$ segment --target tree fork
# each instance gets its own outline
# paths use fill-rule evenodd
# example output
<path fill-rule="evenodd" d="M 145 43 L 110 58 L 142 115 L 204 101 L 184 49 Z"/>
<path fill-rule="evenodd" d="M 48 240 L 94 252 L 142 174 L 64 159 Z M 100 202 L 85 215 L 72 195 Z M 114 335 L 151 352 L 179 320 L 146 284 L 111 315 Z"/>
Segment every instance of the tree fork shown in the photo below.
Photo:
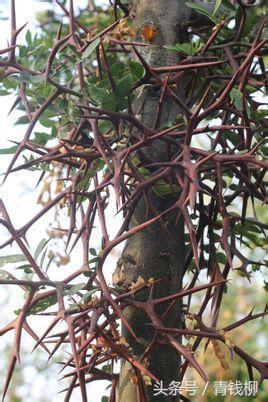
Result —
<path fill-rule="evenodd" d="M 184 222 L 180 220 L 176 222 L 177 213 L 173 212 L 164 215 L 164 224 L 157 223 L 131 237 L 127 241 L 113 277 L 114 284 L 126 289 L 141 276 L 145 281 L 151 279 L 162 279 L 154 288 L 154 297 L 159 297 L 171 294 L 181 289 L 184 266 Z M 183 1 L 172 0 L 138 0 L 133 2 L 131 13 L 133 20 L 133 25 L 138 41 L 145 40 L 151 42 L 152 46 L 149 52 L 143 56 L 148 64 L 152 67 L 177 64 L 180 59 L 177 52 L 167 50 L 163 45 L 172 45 L 178 42 L 184 42 L 186 33 L 184 27 L 190 15 L 190 11 Z M 173 380 L 177 379 L 180 362 L 180 358 L 170 346 L 156 343 L 147 357 L 148 367 L 153 374 L 167 386 Z M 123 325 L 122 333 L 136 356 L 140 357 L 152 340 L 155 333 L 146 314 L 133 307 L 129 306 L 124 309 L 124 314 L 138 337 L 137 342 Z M 152 85 L 145 85 L 137 99 L 135 109 L 141 116 L 143 123 L 149 127 L 154 127 L 160 98 L 162 90 Z M 128 362 L 123 361 L 119 378 L 119 384 L 117 390 L 117 402 L 138 401 L 135 383 L 131 380 L 135 378 L 133 369 Z M 139 157 L 150 163 L 166 161 L 168 153 L 166 147 L 162 141 L 156 141 L 149 147 L 145 147 Z M 175 122 L 180 113 L 179 105 L 167 94 L 162 104 L 159 124 L 163 125 L 169 122 Z M 148 219 L 152 214 L 148 210 L 145 197 L 143 197 L 135 209 L 130 225 L 132 227 L 138 225 Z M 150 195 L 153 203 L 153 208 L 159 213 L 167 209 L 174 201 L 174 196 L 167 196 L 163 199 L 151 191 Z M 181 323 L 181 316 L 180 305 L 178 302 L 166 322 L 169 327 L 179 328 Z M 153 385 L 146 385 L 145 390 L 147 401 L 164 402 L 174 401 L 174 397 L 160 396 L 153 396 Z M 175 92 L 182 100 L 184 96 L 183 84 L 178 84 Z M 146 300 L 148 296 L 148 290 L 139 291 L 139 300 Z M 163 313 L 167 307 L 162 305 L 158 313 Z M 134 131 L 133 136 L 140 134 Z"/>

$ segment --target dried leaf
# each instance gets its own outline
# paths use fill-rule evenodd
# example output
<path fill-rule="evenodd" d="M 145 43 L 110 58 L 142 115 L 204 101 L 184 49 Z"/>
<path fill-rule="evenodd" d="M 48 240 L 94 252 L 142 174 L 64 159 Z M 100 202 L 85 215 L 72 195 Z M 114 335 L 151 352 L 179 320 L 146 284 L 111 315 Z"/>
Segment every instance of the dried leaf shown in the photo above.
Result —
<path fill-rule="evenodd" d="M 136 282 L 132 282 L 131 286 L 129 287 L 131 291 L 133 291 L 145 285 L 146 283 L 144 279 L 139 275 Z"/>
<path fill-rule="evenodd" d="M 226 357 L 221 348 L 220 343 L 218 340 L 213 339 L 212 342 L 211 340 L 214 350 L 215 354 L 219 361 L 221 365 L 221 366 L 225 371 L 229 369 L 228 363 L 227 362 Z"/>

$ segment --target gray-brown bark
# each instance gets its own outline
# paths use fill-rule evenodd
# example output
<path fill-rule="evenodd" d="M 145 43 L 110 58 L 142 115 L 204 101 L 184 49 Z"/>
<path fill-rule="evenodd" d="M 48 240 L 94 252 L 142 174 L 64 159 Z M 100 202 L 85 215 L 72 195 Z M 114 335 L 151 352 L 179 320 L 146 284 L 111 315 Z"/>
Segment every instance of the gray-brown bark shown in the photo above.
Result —
<path fill-rule="evenodd" d="M 167 231 L 158 223 L 130 238 L 127 242 L 114 274 L 114 284 L 126 288 L 140 276 L 147 281 L 151 277 L 155 279 L 166 278 L 155 286 L 154 295 L 158 297 L 176 292 L 181 288 L 184 264 L 184 231 L 182 221 L 176 222 L 176 215 L 172 213 L 164 216 Z M 133 5 L 132 13 L 133 17 L 133 26 L 137 34 L 137 39 L 142 40 L 141 33 L 144 26 L 151 23 L 155 27 L 156 33 L 150 53 L 146 55 L 146 60 L 151 66 L 170 65 L 178 62 L 178 55 L 173 51 L 166 50 L 163 45 L 172 44 L 185 40 L 183 26 L 189 16 L 189 11 L 183 1 L 173 0 L 136 0 Z M 123 312 L 139 339 L 137 343 L 124 326 L 121 332 L 133 350 L 136 356 L 140 356 L 155 334 L 145 313 L 132 307 L 127 307 Z M 168 346 L 162 344 L 155 346 L 149 356 L 149 368 L 157 378 L 168 385 L 172 380 L 176 380 L 180 361 L 179 356 Z M 142 121 L 148 126 L 153 127 L 161 90 L 147 85 L 143 90 L 137 107 L 141 115 Z M 133 371 L 129 363 L 123 362 L 117 392 L 117 402 L 135 402 L 137 398 L 135 385 L 130 381 Z M 159 141 L 143 150 L 140 157 L 153 162 L 166 160 L 168 154 L 163 142 Z M 167 96 L 163 105 L 160 124 L 174 122 L 180 113 L 180 109 L 171 97 Z M 131 227 L 138 225 L 148 219 L 147 208 L 145 198 L 141 198 L 135 210 L 131 223 Z M 172 200 L 172 196 L 158 197 L 152 192 L 151 196 L 156 210 L 160 212 L 168 208 Z M 168 326 L 179 327 L 181 319 L 180 306 L 177 305 L 170 316 Z M 146 396 L 148 401 L 171 401 L 173 397 L 153 396 L 153 386 L 146 386 Z M 139 295 L 140 300 L 145 300 L 148 295 L 148 291 L 141 291 Z M 183 86 L 177 89 L 179 96 L 183 97 Z"/>

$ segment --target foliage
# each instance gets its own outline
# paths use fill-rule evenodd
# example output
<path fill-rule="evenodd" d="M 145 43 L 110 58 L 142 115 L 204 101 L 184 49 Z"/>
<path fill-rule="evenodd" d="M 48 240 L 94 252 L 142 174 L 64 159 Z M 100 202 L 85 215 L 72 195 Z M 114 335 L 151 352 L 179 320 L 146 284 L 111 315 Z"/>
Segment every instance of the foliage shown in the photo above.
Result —
<path fill-rule="evenodd" d="M 227 1 L 217 2 L 212 12 L 193 3 L 188 5 L 203 16 L 206 22 L 202 25 L 189 21 L 188 42 L 167 47 L 181 54 L 180 64 L 173 66 L 150 67 L 139 51 L 139 43 L 134 41 L 126 2 L 114 1 L 106 10 L 96 6 L 93 14 L 88 8 L 75 15 L 72 0 L 68 9 L 65 1 L 56 1 L 58 8 L 37 15 L 41 29 L 35 34 L 27 30 L 24 45 L 17 40 L 27 27 L 16 27 L 15 5 L 12 0 L 10 45 L 1 51 L 1 95 L 17 94 L 12 110 L 16 108 L 24 113 L 14 124 L 26 126 L 25 135 L 18 144 L 0 152 L 13 155 L 4 178 L 23 169 L 40 171 L 40 212 L 21 228 L 15 230 L 6 205 L 1 201 L 1 222 L 11 237 L 1 245 L 1 249 L 13 243 L 20 248 L 21 254 L 1 257 L 0 264 L 25 262 L 20 271 L 4 272 L 0 279 L 0 285 L 20 285 L 25 290 L 25 301 L 16 318 L 2 330 L 1 335 L 13 329 L 16 337 L 4 391 L 6 395 L 15 365 L 19 361 L 21 331 L 26 330 L 51 357 L 65 341 L 69 342 L 71 355 L 64 366 L 72 380 L 66 396 L 68 401 L 75 387 L 81 387 L 82 400 L 86 400 L 86 383 L 101 379 L 111 380 L 111 400 L 113 400 L 118 376 L 113 369 L 118 357 L 130 361 L 135 372 L 137 387 L 142 397 L 144 381 L 156 380 L 146 365 L 146 354 L 138 361 L 118 332 L 120 318 L 133 334 L 121 311 L 126 305 L 134 305 L 147 313 L 158 335 L 149 347 L 159 340 L 172 345 L 185 358 L 180 373 L 181 379 L 190 364 L 206 380 L 205 371 L 185 346 L 176 337 L 183 335 L 196 337 L 190 352 L 195 352 L 203 339 L 227 343 L 226 333 L 266 314 L 264 305 L 235 322 L 222 325 L 219 314 L 230 273 L 235 269 L 247 282 L 268 263 L 259 259 L 260 249 L 267 247 L 265 218 L 255 208 L 265 202 L 265 134 L 267 130 L 267 112 L 264 99 L 267 54 L 262 6 L 246 5 L 239 1 L 234 6 Z M 190 279 L 187 287 L 175 294 L 159 299 L 149 297 L 146 302 L 138 304 L 134 295 L 148 287 L 152 296 L 154 278 L 147 282 L 142 278 L 129 289 L 118 289 L 107 284 L 102 268 L 115 246 L 162 218 L 172 209 L 185 220 L 187 254 L 184 269 Z M 67 210 L 70 225 L 67 231 L 60 227 L 50 230 L 50 238 L 67 237 L 66 244 L 70 251 L 81 241 L 83 252 L 81 267 L 59 282 L 50 278 L 52 256 L 47 253 L 48 239 L 43 239 L 34 254 L 25 240 L 28 230 L 53 208 L 57 211 Z M 174 88 L 185 80 L 186 99 L 178 101 L 178 124 L 166 122 L 165 126 L 146 127 L 134 110 L 133 103 L 143 85 L 162 88 L 162 98 L 175 97 Z M 185 316 L 195 321 L 193 328 L 167 329 L 157 313 L 157 306 L 182 298 L 185 306 Z M 143 162 L 139 156 L 144 147 L 160 140 L 167 149 L 174 143 L 177 150 L 168 162 Z M 253 380 L 253 368 L 259 373 L 261 383 L 268 376 L 268 364 L 254 358 L 237 344 L 231 344 L 231 350 L 247 364 L 249 378 Z M 46 312 L 53 305 L 54 320 L 42 336 L 33 333 L 27 323 L 27 316 Z M 108 207 L 114 191 L 118 212 L 123 211 L 123 223 L 116 236 L 112 239 L 107 229 Z M 128 227 L 134 209 L 143 194 L 147 195 L 149 219 L 133 229 Z M 175 201 L 168 211 L 160 212 L 151 209 L 150 188 L 161 198 L 173 193 Z M 102 233 L 101 250 L 92 249 L 92 232 L 98 216 Z M 45 342 L 55 326 L 62 319 L 66 324 L 66 330 L 52 336 L 54 348 L 49 351 Z M 199 309 L 191 306 L 192 295 L 198 291 L 203 295 Z M 203 322 L 203 314 L 211 308 L 209 324 Z M 203 281 L 205 270 L 209 281 L 197 286 L 198 280 Z M 102 364 L 111 364 L 112 371 L 105 369 Z M 65 257 L 58 260 L 59 265 L 66 263 Z M 25 163 L 17 162 L 22 154 Z M 252 249 L 256 255 L 247 258 Z M 44 128 L 36 130 L 37 122 Z"/>

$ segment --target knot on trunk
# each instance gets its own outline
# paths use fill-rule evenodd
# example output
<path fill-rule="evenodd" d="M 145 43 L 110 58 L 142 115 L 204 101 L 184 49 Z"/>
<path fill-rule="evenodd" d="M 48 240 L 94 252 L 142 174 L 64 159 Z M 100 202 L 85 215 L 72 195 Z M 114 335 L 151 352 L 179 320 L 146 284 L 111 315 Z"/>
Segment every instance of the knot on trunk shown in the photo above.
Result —
<path fill-rule="evenodd" d="M 142 271 L 142 267 L 138 262 L 136 258 L 131 254 L 130 253 L 126 253 L 121 256 L 117 262 L 117 265 L 114 273 L 113 274 L 113 284 L 122 288 L 126 289 L 130 287 L 133 282 L 135 283 L 137 280 Z"/>

